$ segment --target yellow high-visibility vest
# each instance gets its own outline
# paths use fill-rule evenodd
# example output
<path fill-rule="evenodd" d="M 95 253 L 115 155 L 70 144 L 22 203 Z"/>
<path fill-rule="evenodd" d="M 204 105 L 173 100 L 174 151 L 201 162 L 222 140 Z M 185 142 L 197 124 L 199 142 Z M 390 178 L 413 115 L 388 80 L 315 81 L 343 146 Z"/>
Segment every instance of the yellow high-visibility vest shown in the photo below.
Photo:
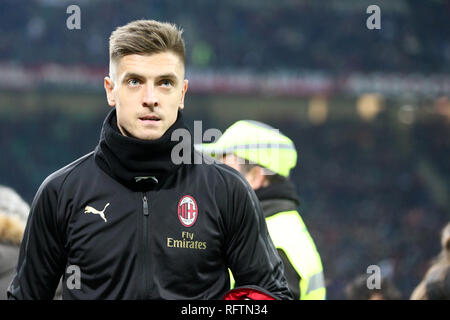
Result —
<path fill-rule="evenodd" d="M 300 287 L 300 300 L 324 300 L 326 297 L 326 291 L 324 279 L 322 262 L 313 240 L 310 235 L 300 215 L 296 210 L 277 213 L 266 218 L 266 221 L 269 233 L 276 248 L 283 251 L 291 264 L 301 278 L 299 285 Z"/>
<path fill-rule="evenodd" d="M 276 213 L 266 218 L 266 222 L 270 236 L 276 248 L 283 251 L 296 271 L 300 276 L 300 281 L 299 285 L 300 291 L 300 300 L 326 300 L 326 292 L 322 262 L 313 240 L 310 235 L 301 217 L 297 211 L 293 210 Z M 231 288 L 234 288 L 235 284 L 234 277 L 229 269 Z"/>

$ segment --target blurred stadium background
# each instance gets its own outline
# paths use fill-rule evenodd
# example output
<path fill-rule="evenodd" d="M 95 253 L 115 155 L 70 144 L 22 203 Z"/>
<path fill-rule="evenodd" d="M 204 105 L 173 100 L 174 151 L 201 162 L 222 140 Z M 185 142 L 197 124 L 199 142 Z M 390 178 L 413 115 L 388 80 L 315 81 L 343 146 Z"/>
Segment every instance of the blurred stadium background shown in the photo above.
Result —
<path fill-rule="evenodd" d="M 57 169 L 92 150 L 97 143 L 103 119 L 108 109 L 102 85 L 108 64 L 108 36 L 114 28 L 135 19 L 146 18 L 174 22 L 183 28 L 187 49 L 187 78 L 191 80 L 184 113 L 191 128 L 194 120 L 203 120 L 203 127 L 223 130 L 238 119 L 251 119 L 267 122 L 292 138 L 299 152 L 299 164 L 292 175 L 302 199 L 301 212 L 323 259 L 329 299 L 343 299 L 345 284 L 374 264 L 380 265 L 384 276 L 390 277 L 406 299 L 422 277 L 430 261 L 439 251 L 439 232 L 450 217 L 450 136 L 450 1 L 381 1 L 350 0 L 318 1 L 311 0 L 143 1 L 92 0 L 88 1 L 40 0 L 15 1 L 2 0 L 0 4 L 0 183 L 13 187 L 30 202 L 43 179 Z M 75 3 L 81 7 L 81 30 L 68 30 L 66 7 Z M 381 30 L 368 30 L 366 9 L 372 3 L 381 7 Z"/>

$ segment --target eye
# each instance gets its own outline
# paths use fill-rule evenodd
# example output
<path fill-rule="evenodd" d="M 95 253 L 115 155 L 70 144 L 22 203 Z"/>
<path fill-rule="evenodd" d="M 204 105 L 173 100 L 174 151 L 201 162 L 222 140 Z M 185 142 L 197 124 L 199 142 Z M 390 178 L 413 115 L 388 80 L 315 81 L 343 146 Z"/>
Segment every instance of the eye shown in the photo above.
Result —
<path fill-rule="evenodd" d="M 162 81 L 161 79 L 160 85 L 164 87 L 169 87 L 173 85 L 173 81 L 169 79 L 163 79 Z"/>
<path fill-rule="evenodd" d="M 137 79 L 130 79 L 126 82 L 131 86 L 134 87 L 139 85 L 140 83 L 141 82 Z"/>

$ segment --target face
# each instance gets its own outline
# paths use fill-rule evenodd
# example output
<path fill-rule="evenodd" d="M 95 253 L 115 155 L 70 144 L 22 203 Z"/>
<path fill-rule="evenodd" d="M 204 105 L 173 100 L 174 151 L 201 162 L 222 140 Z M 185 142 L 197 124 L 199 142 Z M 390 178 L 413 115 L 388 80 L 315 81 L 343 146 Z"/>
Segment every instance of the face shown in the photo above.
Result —
<path fill-rule="evenodd" d="M 108 103 L 112 107 L 116 107 L 118 127 L 123 135 L 145 140 L 154 140 L 160 138 L 177 119 L 178 110 L 184 108 L 184 97 L 187 90 L 188 81 L 184 79 L 184 66 L 180 58 L 172 52 L 164 52 L 151 55 L 127 55 L 110 64 L 110 77 L 105 78 L 105 87 Z"/>
<path fill-rule="evenodd" d="M 242 174 L 246 179 L 250 186 L 255 190 L 268 185 L 268 183 L 264 176 L 263 169 L 258 166 L 254 167 L 248 172 L 244 173 L 241 165 L 245 161 L 233 154 L 226 154 L 219 158 L 220 161 L 236 170 Z"/>
<path fill-rule="evenodd" d="M 241 173 L 242 173 L 241 168 L 239 161 L 239 159 L 236 155 L 232 154 L 226 154 L 220 157 L 219 158 L 220 161 L 236 170 Z M 241 162 L 242 164 L 242 159 Z"/>

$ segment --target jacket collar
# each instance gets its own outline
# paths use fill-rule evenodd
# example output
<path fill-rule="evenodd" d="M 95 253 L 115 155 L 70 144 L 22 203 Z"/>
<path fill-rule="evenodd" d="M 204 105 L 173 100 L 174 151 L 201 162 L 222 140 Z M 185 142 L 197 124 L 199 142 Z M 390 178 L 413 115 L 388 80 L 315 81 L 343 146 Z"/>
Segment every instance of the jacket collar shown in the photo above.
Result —
<path fill-rule="evenodd" d="M 184 129 L 189 131 L 185 126 L 182 117 L 182 111 L 178 112 L 177 120 L 164 134 L 161 138 L 154 140 L 142 140 L 122 135 L 117 125 L 116 108 L 112 109 L 104 120 L 99 143 L 95 150 L 95 161 L 107 174 L 133 190 L 142 191 L 152 189 L 161 184 L 164 180 L 178 169 L 181 165 L 175 164 L 171 157 L 173 148 L 179 143 L 185 144 L 185 147 L 190 148 L 193 155 L 193 146 L 189 138 L 181 141 L 172 141 L 171 137 L 173 132 L 177 129 Z"/>
<path fill-rule="evenodd" d="M 262 188 L 255 190 L 256 195 L 260 201 L 265 217 L 268 217 L 280 212 L 294 210 L 296 210 L 300 203 L 299 197 L 296 192 L 294 184 L 290 180 L 286 180 L 285 182 L 274 183 Z"/>

